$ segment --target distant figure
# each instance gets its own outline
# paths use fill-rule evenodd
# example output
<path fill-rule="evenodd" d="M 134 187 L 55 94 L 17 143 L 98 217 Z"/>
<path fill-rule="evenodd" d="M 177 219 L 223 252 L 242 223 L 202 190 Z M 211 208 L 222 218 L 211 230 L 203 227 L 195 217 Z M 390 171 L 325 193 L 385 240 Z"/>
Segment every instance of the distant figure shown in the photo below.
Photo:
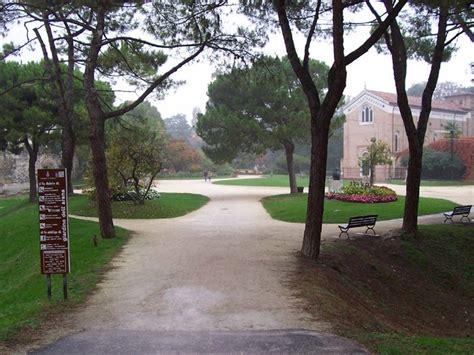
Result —
<path fill-rule="evenodd" d="M 206 183 L 208 180 L 208 178 L 210 182 L 210 179 L 208 170 L 205 170 L 204 173 L 204 179 Z"/>
<path fill-rule="evenodd" d="M 208 181 L 211 182 L 212 173 L 210 171 L 208 174 Z"/>
<path fill-rule="evenodd" d="M 334 181 L 335 180 L 340 180 L 340 172 L 338 168 L 334 168 L 336 169 L 334 170 L 332 176 Z"/>

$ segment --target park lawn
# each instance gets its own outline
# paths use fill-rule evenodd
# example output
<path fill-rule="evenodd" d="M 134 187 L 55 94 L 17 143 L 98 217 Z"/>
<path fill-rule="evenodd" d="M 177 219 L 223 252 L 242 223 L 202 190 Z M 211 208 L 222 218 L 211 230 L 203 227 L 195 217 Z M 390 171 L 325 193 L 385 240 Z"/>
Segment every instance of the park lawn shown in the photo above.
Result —
<path fill-rule="evenodd" d="M 401 218 L 403 214 L 405 200 L 405 196 L 399 196 L 398 200 L 394 202 L 368 204 L 325 199 L 323 223 L 346 223 L 351 216 L 358 215 L 378 214 L 378 220 L 387 220 Z M 307 198 L 308 194 L 287 194 L 271 196 L 262 199 L 262 204 L 272 218 L 288 222 L 304 223 L 306 218 Z M 457 204 L 447 200 L 430 198 L 420 198 L 419 209 L 418 215 L 428 215 L 452 210 Z"/>
<path fill-rule="evenodd" d="M 68 277 L 69 287 L 69 302 L 62 301 L 62 276 L 53 274 L 53 298 L 51 302 L 47 301 L 45 275 L 40 275 L 38 205 L 27 203 L 27 197 L 0 198 L 0 207 L 17 206 L 6 213 L 1 214 L 0 222 L 0 340 L 13 336 L 26 327 L 36 328 L 45 315 L 66 309 L 84 300 L 87 295 L 91 293 L 100 279 L 105 266 L 121 249 L 128 238 L 128 232 L 116 227 L 117 238 L 107 240 L 99 239 L 98 246 L 94 247 L 92 235 L 100 235 L 98 224 L 94 222 L 70 219 L 70 228 L 71 272 Z"/>
<path fill-rule="evenodd" d="M 0 217 L 4 216 L 13 211 L 19 209 L 28 205 L 28 196 L 23 194 L 19 194 L 21 195 L 16 195 L 11 197 L 5 198 L 0 197 Z"/>
<path fill-rule="evenodd" d="M 471 259 L 474 254 L 474 226 L 470 224 L 457 225 L 419 225 L 419 237 L 395 236 L 388 239 L 364 237 L 323 242 L 320 256 L 317 262 L 297 256 L 297 269 L 290 275 L 289 284 L 310 314 L 329 322 L 337 334 L 356 340 L 375 353 L 386 354 L 472 354 L 474 346 L 472 319 L 472 296 L 474 292 L 474 266 Z"/>
<path fill-rule="evenodd" d="M 184 193 L 160 193 L 161 197 L 158 199 L 146 201 L 144 205 L 134 205 L 132 201 L 112 202 L 112 212 L 114 218 L 141 219 L 170 218 L 182 216 L 195 210 L 200 208 L 208 202 L 209 198 L 203 195 Z M 97 217 L 97 210 L 95 201 L 90 200 L 88 196 L 84 195 L 75 195 L 69 201 L 69 214 L 92 217 Z"/>
<path fill-rule="evenodd" d="M 215 180 L 214 184 L 224 185 L 249 186 L 254 186 L 277 187 L 289 187 L 289 179 L 287 175 L 274 175 L 272 176 L 266 175 L 259 178 L 232 179 L 216 181 Z M 309 179 L 306 177 L 301 177 L 297 176 L 297 185 L 305 187 L 309 186 Z"/>
<path fill-rule="evenodd" d="M 429 187 L 434 186 L 455 186 L 474 185 L 474 181 L 458 180 L 421 180 L 421 186 L 425 186 Z M 405 180 L 401 179 L 396 179 L 392 180 L 386 181 L 387 184 L 402 185 L 406 185 L 406 184 Z"/>

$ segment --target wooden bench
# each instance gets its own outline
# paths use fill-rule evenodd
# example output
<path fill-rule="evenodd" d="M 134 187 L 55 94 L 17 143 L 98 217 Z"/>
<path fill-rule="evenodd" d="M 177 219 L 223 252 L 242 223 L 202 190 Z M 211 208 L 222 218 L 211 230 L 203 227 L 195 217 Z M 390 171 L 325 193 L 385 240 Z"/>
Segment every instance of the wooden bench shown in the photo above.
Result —
<path fill-rule="evenodd" d="M 460 220 L 461 222 L 465 217 L 469 223 L 470 222 L 470 218 L 468 217 L 470 213 L 472 206 L 473 205 L 466 205 L 464 206 L 460 206 L 454 207 L 453 211 L 451 211 L 443 213 L 445 217 L 445 219 L 444 223 L 447 223 L 448 219 L 452 223 L 454 223 L 452 218 L 457 215 L 461 215 L 462 216 Z"/>
<path fill-rule="evenodd" d="M 357 227 L 367 227 L 365 234 L 366 233 L 370 230 L 372 231 L 374 235 L 376 234 L 374 230 L 374 229 L 378 215 L 367 215 L 363 216 L 357 216 L 351 217 L 348 224 L 340 225 L 338 225 L 341 231 L 338 237 L 342 237 L 340 236 L 345 233 L 349 239 L 348 229 L 352 228 Z"/>

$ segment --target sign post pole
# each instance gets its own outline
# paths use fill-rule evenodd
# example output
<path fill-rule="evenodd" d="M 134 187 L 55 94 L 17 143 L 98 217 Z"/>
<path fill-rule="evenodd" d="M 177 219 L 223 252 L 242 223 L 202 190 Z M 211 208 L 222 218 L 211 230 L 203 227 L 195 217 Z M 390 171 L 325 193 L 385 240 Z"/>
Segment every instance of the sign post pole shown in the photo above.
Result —
<path fill-rule="evenodd" d="M 48 299 L 51 299 L 51 274 L 63 274 L 63 287 L 64 299 L 67 299 L 67 275 L 70 271 L 70 259 L 69 236 L 67 192 L 66 169 L 37 169 L 38 183 L 39 219 L 41 272 L 47 275 Z"/>
<path fill-rule="evenodd" d="M 67 279 L 67 274 L 65 273 L 63 273 L 63 295 L 65 300 L 69 299 L 68 298 L 68 294 Z"/>
<path fill-rule="evenodd" d="M 47 274 L 46 279 L 47 277 L 47 294 L 48 300 L 51 300 L 52 294 L 51 278 L 51 274 Z"/>

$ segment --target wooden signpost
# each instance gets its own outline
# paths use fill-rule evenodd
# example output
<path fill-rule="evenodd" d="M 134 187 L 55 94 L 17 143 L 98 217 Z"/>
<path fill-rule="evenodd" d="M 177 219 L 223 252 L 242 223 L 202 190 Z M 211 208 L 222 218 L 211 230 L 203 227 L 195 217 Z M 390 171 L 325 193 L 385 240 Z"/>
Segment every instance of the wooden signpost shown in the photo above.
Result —
<path fill-rule="evenodd" d="M 70 258 L 67 189 L 66 169 L 37 169 L 38 184 L 39 218 L 41 273 L 46 274 L 47 280 L 47 289 L 48 299 L 51 299 L 51 274 L 63 274 L 63 289 L 64 299 L 67 299 L 67 275 L 70 271 Z"/>

